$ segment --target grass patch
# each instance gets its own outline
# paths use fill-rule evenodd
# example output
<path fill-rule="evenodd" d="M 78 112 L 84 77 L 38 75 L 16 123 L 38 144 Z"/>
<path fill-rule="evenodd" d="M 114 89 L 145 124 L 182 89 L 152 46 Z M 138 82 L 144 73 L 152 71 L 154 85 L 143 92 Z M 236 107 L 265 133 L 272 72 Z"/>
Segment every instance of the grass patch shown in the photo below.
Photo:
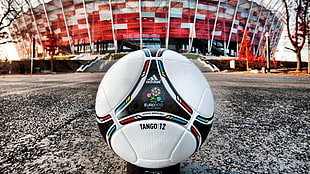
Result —
<path fill-rule="evenodd" d="M 113 54 L 112 53 L 111 58 L 115 60 L 115 59 L 119 59 L 128 54 L 121 53 L 119 54 Z"/>
<path fill-rule="evenodd" d="M 189 59 L 197 59 L 201 56 L 195 54 L 191 54 L 187 53 L 188 54 L 181 54 L 183 55 Z"/>

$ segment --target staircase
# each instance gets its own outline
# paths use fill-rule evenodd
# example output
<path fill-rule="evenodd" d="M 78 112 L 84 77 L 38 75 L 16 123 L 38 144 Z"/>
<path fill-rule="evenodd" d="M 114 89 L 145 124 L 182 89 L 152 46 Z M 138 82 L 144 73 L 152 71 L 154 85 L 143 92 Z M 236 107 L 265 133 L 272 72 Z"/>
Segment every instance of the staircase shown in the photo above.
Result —
<path fill-rule="evenodd" d="M 95 63 L 90 67 L 83 72 L 107 72 L 110 67 L 115 63 L 116 63 L 117 60 L 97 60 L 99 61 L 95 61 L 97 62 Z"/>
<path fill-rule="evenodd" d="M 101 60 L 101 57 L 103 56 L 93 56 L 91 60 L 77 69 L 77 72 L 107 72 L 108 70 L 117 60 Z M 203 72 L 219 72 L 220 70 L 213 64 L 202 58 L 197 58 L 199 59 L 191 59 L 192 62 Z M 88 58 L 90 58 L 89 56 Z"/>

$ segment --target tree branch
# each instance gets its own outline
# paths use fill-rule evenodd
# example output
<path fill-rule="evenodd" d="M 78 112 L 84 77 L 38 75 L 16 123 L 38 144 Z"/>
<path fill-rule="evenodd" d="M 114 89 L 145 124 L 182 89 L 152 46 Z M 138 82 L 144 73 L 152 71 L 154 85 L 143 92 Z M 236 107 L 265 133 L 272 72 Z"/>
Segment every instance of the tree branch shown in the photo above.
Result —
<path fill-rule="evenodd" d="M 22 11 L 23 9 L 21 5 L 15 0 L 2 0 L 1 2 L 3 13 L 0 17 L 0 31 L 5 28 L 11 25 L 13 21 L 17 19 Z"/>
<path fill-rule="evenodd" d="M 288 47 L 286 47 L 284 48 L 292 51 L 296 53 L 296 50 Z"/>

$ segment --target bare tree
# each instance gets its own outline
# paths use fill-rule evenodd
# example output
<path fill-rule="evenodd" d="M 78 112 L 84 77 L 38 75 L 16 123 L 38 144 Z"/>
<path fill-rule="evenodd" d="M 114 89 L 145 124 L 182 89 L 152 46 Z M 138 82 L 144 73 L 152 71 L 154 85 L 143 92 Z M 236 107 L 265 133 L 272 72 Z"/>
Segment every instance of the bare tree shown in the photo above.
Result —
<path fill-rule="evenodd" d="M 14 20 L 18 18 L 21 13 L 23 9 L 21 8 L 23 7 L 21 3 L 24 1 L 14 0 L 0 0 L 0 38 L 6 37 L 7 34 L 3 29 L 11 25 Z"/>
<path fill-rule="evenodd" d="M 307 17 L 310 6 L 309 4 L 310 4 L 309 0 L 282 0 L 285 6 L 286 17 L 285 20 L 287 28 L 289 38 L 293 47 L 294 48 L 290 48 L 286 47 L 288 49 L 296 53 L 296 57 L 297 63 L 296 71 L 302 71 L 301 51 L 305 43 L 307 35 L 309 34 L 309 18 Z"/>

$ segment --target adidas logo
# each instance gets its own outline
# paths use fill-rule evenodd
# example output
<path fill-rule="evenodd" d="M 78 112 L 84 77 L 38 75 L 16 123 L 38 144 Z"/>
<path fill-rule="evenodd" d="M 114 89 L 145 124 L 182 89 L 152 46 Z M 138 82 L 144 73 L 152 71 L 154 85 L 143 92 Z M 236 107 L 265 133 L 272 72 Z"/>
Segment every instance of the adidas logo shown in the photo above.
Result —
<path fill-rule="evenodd" d="M 154 73 L 154 75 L 150 77 L 146 80 L 146 84 L 160 84 L 161 82 L 161 80 L 157 78 L 157 77 Z"/>

